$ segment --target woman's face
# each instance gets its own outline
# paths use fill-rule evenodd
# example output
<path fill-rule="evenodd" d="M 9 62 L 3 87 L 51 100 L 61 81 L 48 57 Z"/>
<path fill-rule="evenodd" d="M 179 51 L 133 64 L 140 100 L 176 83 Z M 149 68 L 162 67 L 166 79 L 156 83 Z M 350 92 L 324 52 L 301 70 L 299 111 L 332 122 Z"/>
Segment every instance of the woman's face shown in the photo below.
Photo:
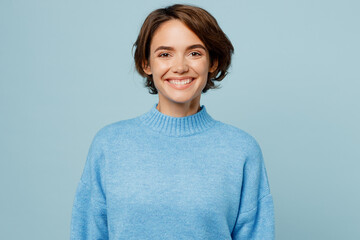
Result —
<path fill-rule="evenodd" d="M 161 24 L 154 34 L 150 46 L 150 53 L 149 62 L 144 69 L 145 74 L 152 74 L 154 83 L 159 95 L 159 103 L 164 104 L 182 103 L 199 104 L 201 93 L 205 86 L 207 81 L 208 73 L 213 72 L 216 68 L 215 64 L 210 70 L 210 60 L 208 51 L 203 43 L 196 34 L 191 31 L 185 24 L 178 20 L 170 20 Z"/>

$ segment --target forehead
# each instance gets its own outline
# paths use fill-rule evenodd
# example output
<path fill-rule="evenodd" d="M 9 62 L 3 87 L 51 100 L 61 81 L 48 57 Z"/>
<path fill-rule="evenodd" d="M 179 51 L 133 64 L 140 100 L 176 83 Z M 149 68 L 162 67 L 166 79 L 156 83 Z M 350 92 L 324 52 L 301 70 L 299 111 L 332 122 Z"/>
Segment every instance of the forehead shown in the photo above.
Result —
<path fill-rule="evenodd" d="M 161 46 L 181 47 L 185 47 L 196 44 L 200 44 L 205 46 L 198 36 L 188 27 L 184 23 L 179 20 L 170 20 L 161 24 L 155 32 L 152 39 L 150 46 L 151 49 Z"/>

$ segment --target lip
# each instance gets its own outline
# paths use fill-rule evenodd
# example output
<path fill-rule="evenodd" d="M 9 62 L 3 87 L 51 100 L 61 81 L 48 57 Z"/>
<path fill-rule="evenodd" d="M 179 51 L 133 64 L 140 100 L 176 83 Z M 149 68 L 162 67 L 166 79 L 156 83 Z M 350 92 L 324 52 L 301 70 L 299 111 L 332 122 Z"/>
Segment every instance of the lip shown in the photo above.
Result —
<path fill-rule="evenodd" d="M 190 77 L 173 77 L 165 79 L 166 84 L 175 89 L 179 90 L 183 90 L 188 88 L 193 85 L 193 84 L 196 80 L 196 78 Z M 184 85 L 180 85 L 179 83 L 179 85 L 170 83 L 169 81 L 172 80 L 187 80 L 185 79 L 189 79 L 193 80 L 189 83 Z"/>
<path fill-rule="evenodd" d="M 183 80 L 190 79 L 194 80 L 196 78 L 192 77 L 188 76 L 189 77 L 170 77 L 165 79 L 166 81 L 175 80 Z"/>

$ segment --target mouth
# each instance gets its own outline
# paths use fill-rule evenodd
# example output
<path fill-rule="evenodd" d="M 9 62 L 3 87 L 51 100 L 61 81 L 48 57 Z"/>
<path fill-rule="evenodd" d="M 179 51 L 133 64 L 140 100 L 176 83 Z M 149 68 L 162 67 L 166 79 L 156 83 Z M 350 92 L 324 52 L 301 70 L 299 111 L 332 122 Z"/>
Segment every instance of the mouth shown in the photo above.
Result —
<path fill-rule="evenodd" d="M 179 90 L 184 90 L 191 87 L 195 81 L 197 79 L 190 77 L 182 77 L 180 78 L 170 78 L 166 79 L 166 81 L 169 85 L 171 87 L 174 89 Z"/>
<path fill-rule="evenodd" d="M 174 79 L 167 79 L 168 82 L 174 85 L 186 85 L 191 83 L 194 79 L 195 78 L 188 77 L 190 78 Z"/>

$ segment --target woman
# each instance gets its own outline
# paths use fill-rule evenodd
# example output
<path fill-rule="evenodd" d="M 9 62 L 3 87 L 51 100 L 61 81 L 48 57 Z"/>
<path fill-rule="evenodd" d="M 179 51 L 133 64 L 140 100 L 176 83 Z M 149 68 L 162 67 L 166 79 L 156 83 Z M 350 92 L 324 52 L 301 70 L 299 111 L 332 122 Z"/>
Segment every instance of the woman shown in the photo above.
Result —
<path fill-rule="evenodd" d="M 187 5 L 174 5 L 169 7 L 153 11 L 145 20 L 135 44 L 135 63 L 138 72 L 146 78 L 146 84 L 151 94 L 158 94 L 159 100 L 149 111 L 135 118 L 114 123 L 103 128 L 96 135 L 90 148 L 84 170 L 77 190 L 73 208 L 71 231 L 71 239 L 222 239 L 274 239 L 273 204 L 261 151 L 255 139 L 240 129 L 213 119 L 207 112 L 204 105 L 200 106 L 201 94 L 212 88 L 216 88 L 214 81 L 220 81 L 225 77 L 230 64 L 233 47 L 213 17 L 203 9 Z"/>

